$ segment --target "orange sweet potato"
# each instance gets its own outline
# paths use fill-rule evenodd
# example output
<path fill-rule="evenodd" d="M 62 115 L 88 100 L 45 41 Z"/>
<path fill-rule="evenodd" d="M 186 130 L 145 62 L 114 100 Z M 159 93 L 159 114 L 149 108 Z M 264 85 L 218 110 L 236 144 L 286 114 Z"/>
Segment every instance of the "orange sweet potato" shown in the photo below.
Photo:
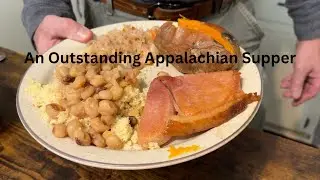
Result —
<path fill-rule="evenodd" d="M 161 26 L 155 38 L 155 45 L 158 49 L 160 54 L 181 55 L 184 59 L 188 59 L 189 55 L 194 55 L 196 56 L 203 55 L 207 56 L 207 52 L 219 58 L 224 55 L 228 57 L 227 62 L 186 63 L 179 63 L 173 62 L 173 66 L 179 71 L 186 74 L 205 72 L 210 72 L 232 70 L 239 69 L 242 61 L 241 58 L 240 48 L 236 41 L 230 33 L 220 26 L 213 24 L 206 23 L 194 20 L 190 20 L 183 18 L 178 20 L 178 27 L 174 26 L 171 21 L 166 23 Z M 231 55 L 236 56 L 236 61 L 230 59 Z"/>

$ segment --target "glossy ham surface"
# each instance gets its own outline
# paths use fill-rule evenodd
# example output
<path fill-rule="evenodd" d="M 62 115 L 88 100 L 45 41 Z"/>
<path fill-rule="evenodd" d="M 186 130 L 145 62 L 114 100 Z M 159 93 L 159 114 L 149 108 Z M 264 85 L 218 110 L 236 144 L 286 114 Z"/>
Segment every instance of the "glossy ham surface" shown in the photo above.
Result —
<path fill-rule="evenodd" d="M 207 130 L 218 126 L 226 122 L 240 113 L 251 103 L 260 100 L 260 96 L 251 93 L 246 94 L 241 90 L 240 81 L 240 72 L 231 70 L 233 71 L 226 71 L 207 73 L 201 73 L 176 77 L 162 76 L 157 78 L 152 81 L 147 97 L 146 103 L 139 127 L 138 132 L 139 144 L 143 145 L 149 142 L 156 142 L 161 145 L 166 142 L 172 137 L 189 135 Z"/>
<path fill-rule="evenodd" d="M 166 133 L 168 122 L 170 117 L 175 114 L 175 111 L 172 98 L 169 91 L 161 81 L 157 79 L 154 79 L 151 84 L 147 96 L 146 103 L 144 109 L 138 128 L 138 143 L 143 146 L 147 146 L 149 142 L 155 142 L 161 145 L 168 141 L 171 138 Z"/>
<path fill-rule="evenodd" d="M 201 73 L 195 74 L 176 77 L 161 77 L 159 78 L 166 86 L 173 95 L 175 102 L 179 108 L 179 114 L 186 116 L 191 116 L 208 111 L 210 111 L 228 101 L 232 100 L 237 93 L 242 91 L 240 85 L 240 73 L 236 71 L 222 71 L 224 72 L 208 73 Z"/>

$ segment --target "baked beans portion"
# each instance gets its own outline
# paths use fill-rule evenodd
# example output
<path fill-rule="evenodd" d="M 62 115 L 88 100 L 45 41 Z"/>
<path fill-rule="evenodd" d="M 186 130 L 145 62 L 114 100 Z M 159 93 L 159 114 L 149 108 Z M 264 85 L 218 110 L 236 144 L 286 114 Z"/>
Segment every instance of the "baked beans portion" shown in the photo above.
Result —
<path fill-rule="evenodd" d="M 55 119 L 61 111 L 67 111 L 77 119 L 75 119 L 65 124 L 55 124 L 52 133 L 58 138 L 69 137 L 73 139 L 78 145 L 90 145 L 92 144 L 99 147 L 109 147 L 113 149 L 121 149 L 123 145 L 117 136 L 110 131 L 111 127 L 119 112 L 119 102 L 124 94 L 124 89 L 129 86 L 137 87 L 138 83 L 137 76 L 140 70 L 136 69 L 130 68 L 121 64 L 96 64 L 61 64 L 56 67 L 55 76 L 60 83 L 63 97 L 60 103 L 50 104 L 46 105 L 46 112 L 50 118 Z M 89 128 L 85 128 L 79 119 L 89 118 Z"/>

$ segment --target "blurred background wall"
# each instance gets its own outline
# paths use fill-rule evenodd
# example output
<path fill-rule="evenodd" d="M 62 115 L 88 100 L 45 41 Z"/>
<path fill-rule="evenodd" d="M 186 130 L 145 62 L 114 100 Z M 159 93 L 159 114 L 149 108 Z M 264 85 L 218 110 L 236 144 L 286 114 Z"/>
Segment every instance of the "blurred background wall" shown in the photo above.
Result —
<path fill-rule="evenodd" d="M 3 47 L 16 51 L 21 53 L 34 52 L 33 48 L 30 42 L 26 32 L 22 24 L 21 19 L 21 13 L 23 6 L 23 1 L 21 0 L 1 0 L 0 3 L 0 46 Z"/>

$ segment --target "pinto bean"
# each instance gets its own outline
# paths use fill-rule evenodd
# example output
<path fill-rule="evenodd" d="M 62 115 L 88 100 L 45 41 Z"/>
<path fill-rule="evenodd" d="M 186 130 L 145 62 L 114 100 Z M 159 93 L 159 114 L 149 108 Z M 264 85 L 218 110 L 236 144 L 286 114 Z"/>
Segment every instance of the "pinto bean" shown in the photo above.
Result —
<path fill-rule="evenodd" d="M 104 87 L 108 89 L 109 89 L 114 85 L 110 82 L 108 83 L 104 86 Z"/>
<path fill-rule="evenodd" d="M 112 78 L 112 71 L 105 70 L 102 74 L 102 76 L 103 76 L 105 81 L 108 82 L 110 82 Z"/>
<path fill-rule="evenodd" d="M 90 80 L 90 84 L 94 86 L 95 87 L 97 87 L 105 85 L 106 83 L 102 75 L 97 75 L 93 76 L 94 77 Z"/>
<path fill-rule="evenodd" d="M 97 117 L 90 120 L 90 126 L 94 131 L 98 133 L 102 133 L 105 132 L 105 131 L 110 129 L 110 127 L 106 125 L 101 121 L 99 117 Z"/>
<path fill-rule="evenodd" d="M 65 96 L 67 100 L 69 105 L 75 104 L 79 102 L 80 102 L 81 96 L 81 95 L 80 91 L 75 91 L 71 92 L 73 91 L 70 92 L 66 91 Z M 71 103 L 72 102 L 74 103 Z"/>
<path fill-rule="evenodd" d="M 129 82 L 128 83 L 133 85 L 137 83 L 138 82 L 137 77 L 140 71 L 137 69 L 131 69 L 133 70 L 128 70 L 125 74 L 125 81 Z"/>
<path fill-rule="evenodd" d="M 108 130 L 103 133 L 102 134 L 103 138 L 105 138 L 105 139 L 109 136 L 113 134 L 110 130 Z"/>
<path fill-rule="evenodd" d="M 69 108 L 68 107 L 68 101 L 66 99 L 62 99 L 59 101 L 59 105 L 60 105 L 65 109 Z"/>
<path fill-rule="evenodd" d="M 105 115 L 101 116 L 101 121 L 108 126 L 111 127 L 114 122 L 115 122 L 116 118 L 115 116 L 111 115 Z"/>
<path fill-rule="evenodd" d="M 86 65 L 84 64 L 73 64 L 70 69 L 70 73 L 69 71 L 70 76 L 75 77 L 82 75 L 84 75 L 86 71 Z"/>
<path fill-rule="evenodd" d="M 93 79 L 94 76 L 99 74 L 98 73 L 95 69 L 88 69 L 85 75 L 86 78 L 89 82 L 92 78 Z"/>
<path fill-rule="evenodd" d="M 82 99 L 86 99 L 93 95 L 95 91 L 95 88 L 93 86 L 89 86 L 87 87 L 82 91 L 81 96 Z"/>
<path fill-rule="evenodd" d="M 115 100 L 119 100 L 122 96 L 124 92 L 123 88 L 119 87 L 121 86 L 116 85 L 116 86 L 111 87 L 110 91 L 112 95 L 112 99 Z"/>
<path fill-rule="evenodd" d="M 103 90 L 98 93 L 100 99 L 111 100 L 113 97 L 112 93 L 108 90 Z"/>
<path fill-rule="evenodd" d="M 84 103 L 84 108 L 85 112 L 89 117 L 93 118 L 98 116 L 99 114 L 98 110 L 99 106 L 98 100 L 91 97 L 89 97 Z"/>
<path fill-rule="evenodd" d="M 63 107 L 58 104 L 54 103 L 52 103 L 47 105 L 46 106 L 46 111 L 47 115 L 51 118 L 56 119 L 60 112 L 66 110 Z"/>
<path fill-rule="evenodd" d="M 74 120 L 70 121 L 67 125 L 67 128 L 66 129 L 67 133 L 70 138 L 74 139 L 74 134 L 75 130 L 80 129 L 82 129 L 82 124 L 78 121 L 80 120 Z"/>
<path fill-rule="evenodd" d="M 84 103 L 82 102 L 80 102 L 76 104 L 72 106 L 71 106 L 70 110 L 70 114 L 71 114 L 79 118 L 83 118 L 87 115 L 86 114 L 84 106 Z"/>
<path fill-rule="evenodd" d="M 94 99 L 99 100 L 99 95 L 98 94 L 94 94 L 93 97 Z"/>
<path fill-rule="evenodd" d="M 123 143 L 120 138 L 112 133 L 109 133 L 104 136 L 103 137 L 105 138 L 105 142 L 106 142 L 108 148 L 112 149 L 116 149 L 117 150 L 122 149 L 124 144 Z"/>
<path fill-rule="evenodd" d="M 65 66 L 58 66 L 56 69 L 56 75 L 59 80 L 64 84 L 66 84 L 70 83 L 74 81 L 74 77 L 70 76 L 69 72 L 69 68 Z"/>
<path fill-rule="evenodd" d="M 89 146 L 91 143 L 91 139 L 89 134 L 82 129 L 76 129 L 74 133 L 74 138 L 77 144 L 83 146 Z"/>
<path fill-rule="evenodd" d="M 116 114 L 116 113 L 118 110 L 117 106 L 111 101 L 107 100 L 103 100 L 99 102 L 99 106 L 98 110 L 100 114 L 105 115 L 111 115 Z"/>
<path fill-rule="evenodd" d="M 63 138 L 67 136 L 67 128 L 65 124 L 57 124 L 53 126 L 52 132 L 54 136 L 59 138 Z"/>
<path fill-rule="evenodd" d="M 112 79 L 116 80 L 121 77 L 121 74 L 118 68 L 115 68 L 111 70 L 112 74 Z"/>
<path fill-rule="evenodd" d="M 97 133 L 93 133 L 91 134 L 90 134 L 92 141 L 93 144 L 98 147 L 105 147 L 106 145 L 105 140 L 102 136 L 101 134 Z"/>
<path fill-rule="evenodd" d="M 123 88 L 124 88 L 129 85 L 130 85 L 127 81 L 123 80 L 122 79 L 119 83 L 119 86 Z"/>
<path fill-rule="evenodd" d="M 72 84 L 72 85 L 74 89 L 78 89 L 84 86 L 86 82 L 86 80 L 85 76 L 81 75 L 82 76 L 77 76 Z"/>

